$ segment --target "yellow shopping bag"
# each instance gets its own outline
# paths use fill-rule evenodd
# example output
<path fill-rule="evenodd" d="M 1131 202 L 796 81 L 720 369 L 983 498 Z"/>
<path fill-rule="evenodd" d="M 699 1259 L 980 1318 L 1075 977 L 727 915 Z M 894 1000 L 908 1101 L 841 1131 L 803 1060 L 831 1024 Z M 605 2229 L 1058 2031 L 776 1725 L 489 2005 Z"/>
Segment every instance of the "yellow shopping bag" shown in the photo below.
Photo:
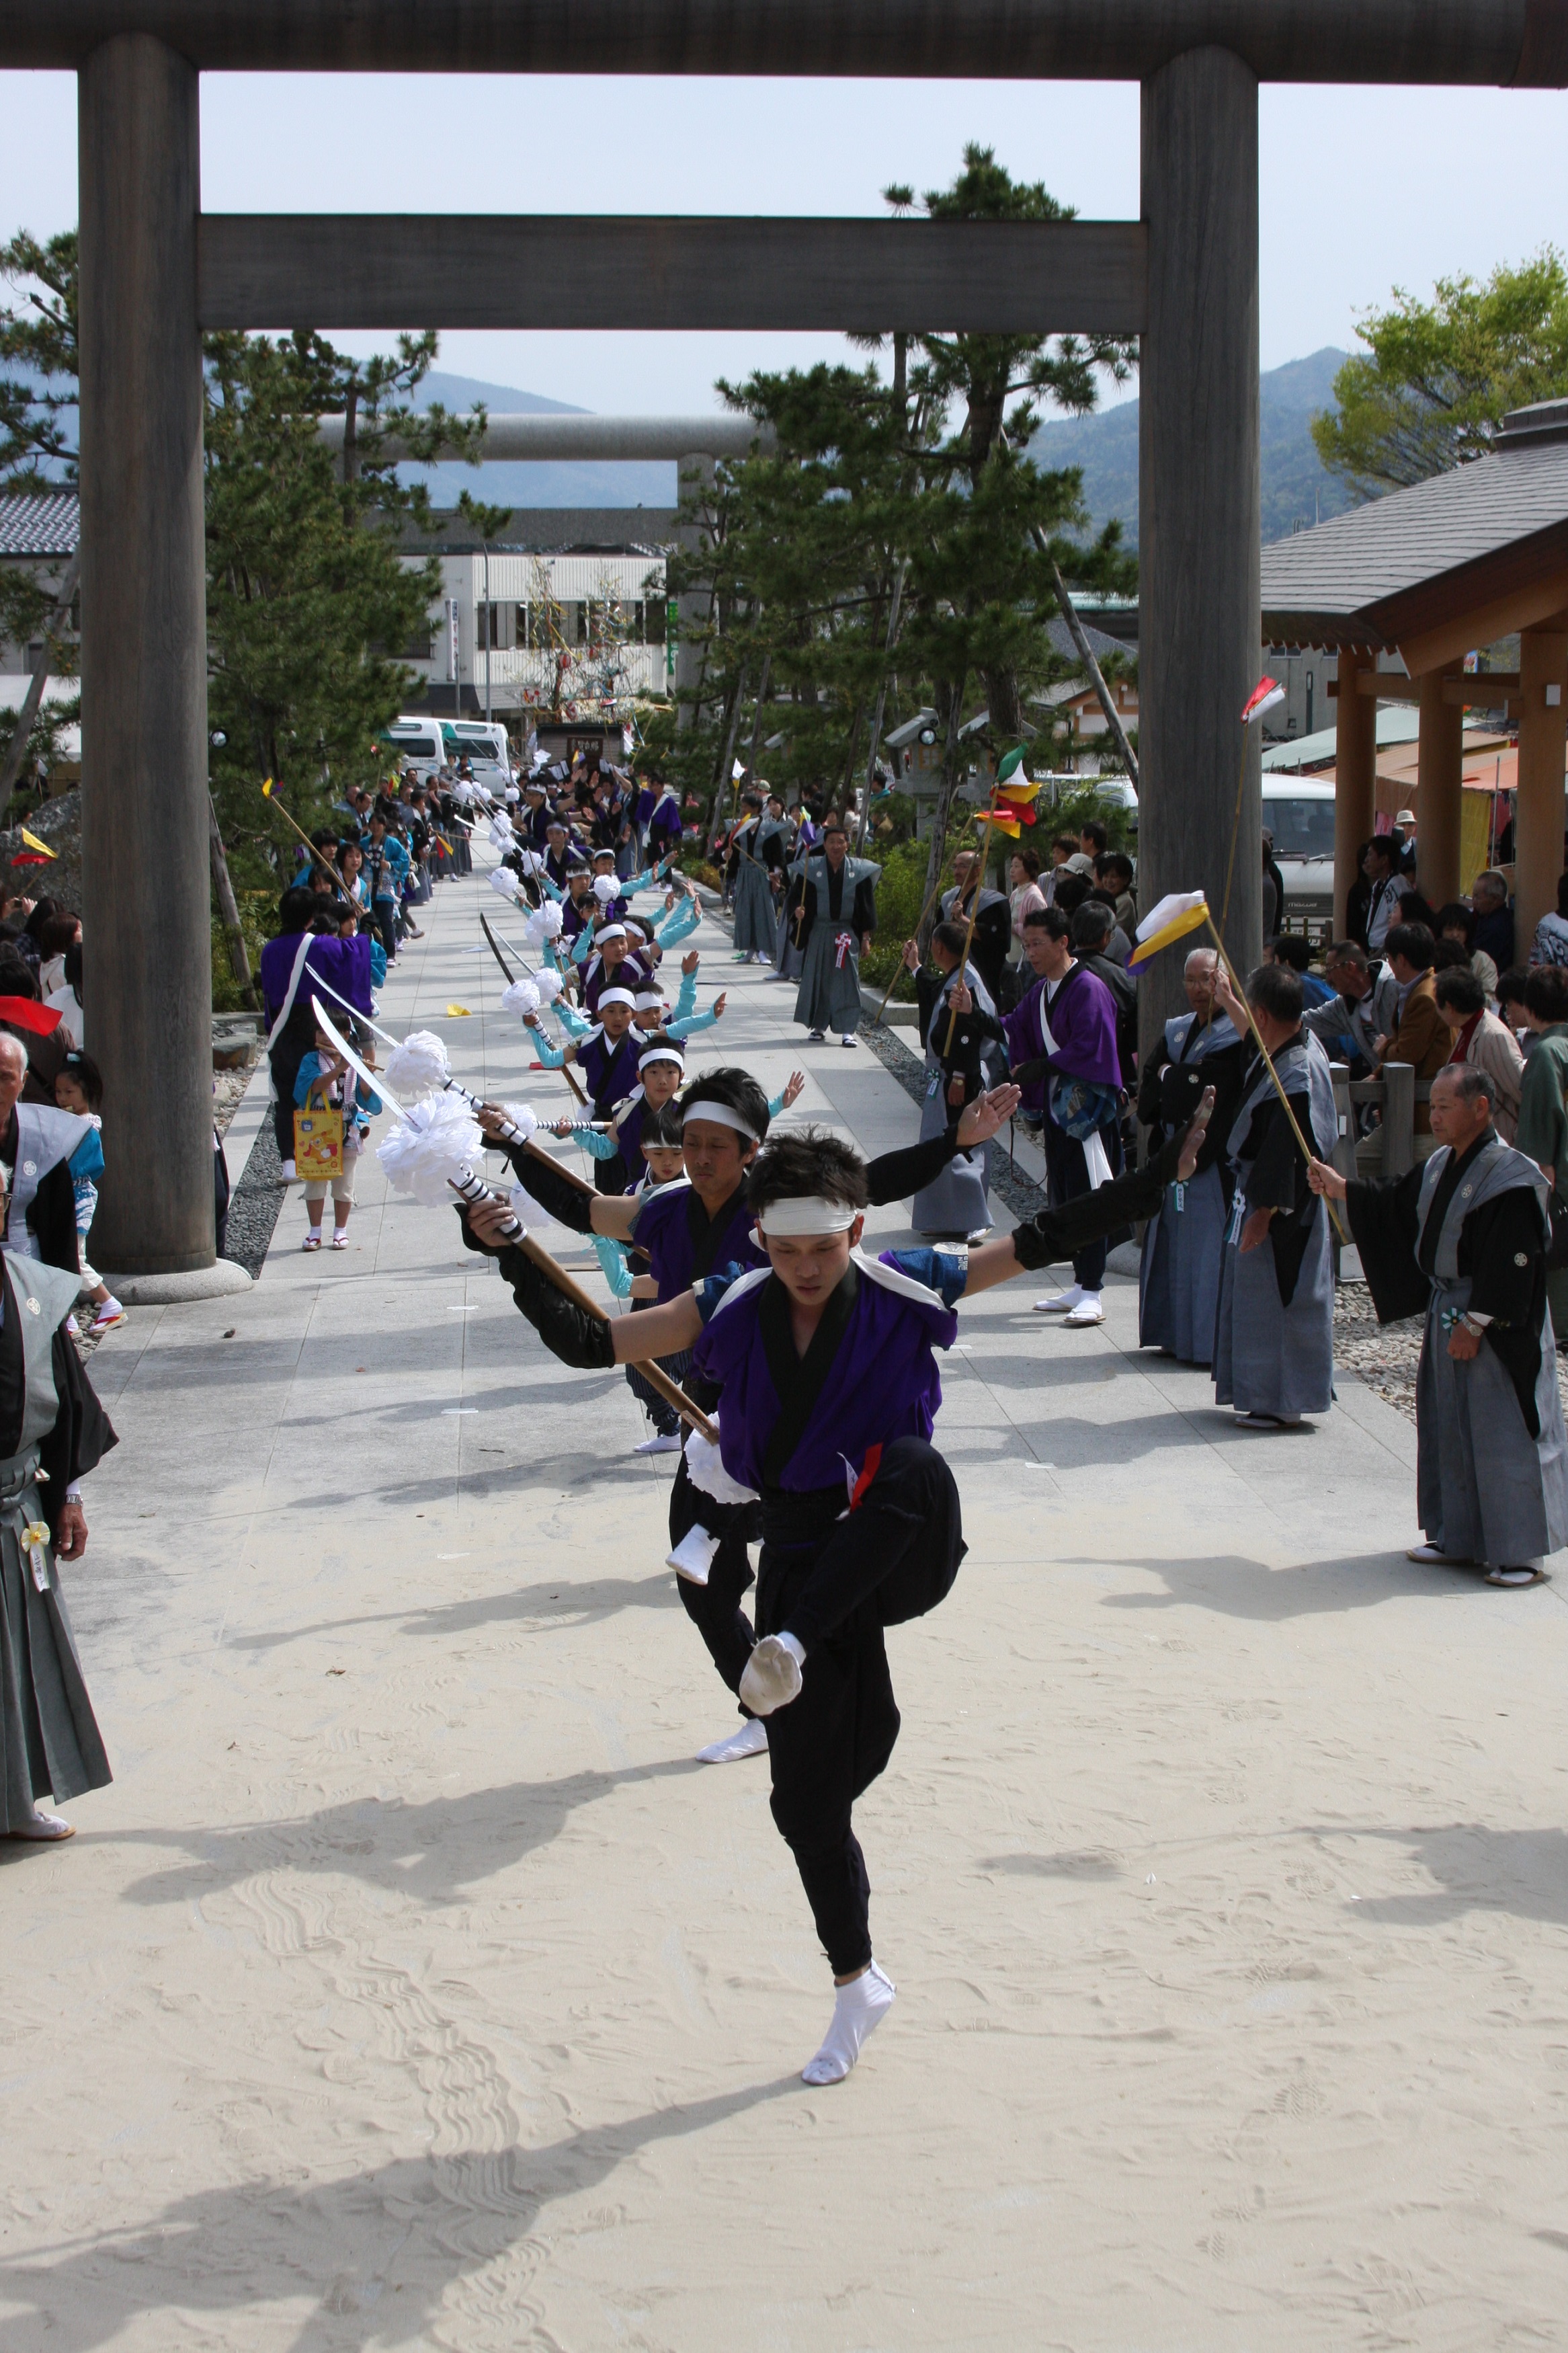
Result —
<path fill-rule="evenodd" d="M 342 1176 L 343 1165 L 343 1115 L 326 1103 L 324 1091 L 311 1086 L 305 1109 L 294 1112 L 294 1154 L 297 1174 L 300 1180 L 333 1178 Z"/>

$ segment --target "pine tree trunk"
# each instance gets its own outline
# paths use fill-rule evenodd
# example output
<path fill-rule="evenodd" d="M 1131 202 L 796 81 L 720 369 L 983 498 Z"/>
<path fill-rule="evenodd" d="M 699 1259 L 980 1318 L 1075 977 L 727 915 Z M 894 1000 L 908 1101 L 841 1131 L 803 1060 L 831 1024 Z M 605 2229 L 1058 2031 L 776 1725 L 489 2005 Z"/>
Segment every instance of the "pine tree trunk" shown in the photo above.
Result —
<path fill-rule="evenodd" d="M 247 950 L 217 819 L 216 806 L 209 793 L 210 844 L 210 862 L 219 910 L 228 943 L 232 970 L 248 1010 L 258 1010 L 248 959 Z"/>

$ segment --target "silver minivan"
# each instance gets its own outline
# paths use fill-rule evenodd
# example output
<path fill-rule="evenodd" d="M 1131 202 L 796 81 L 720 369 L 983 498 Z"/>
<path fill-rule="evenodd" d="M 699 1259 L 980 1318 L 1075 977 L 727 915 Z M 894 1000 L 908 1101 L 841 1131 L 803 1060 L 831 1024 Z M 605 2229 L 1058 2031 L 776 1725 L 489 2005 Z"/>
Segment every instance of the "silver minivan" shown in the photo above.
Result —
<path fill-rule="evenodd" d="M 1274 856 L 1285 883 L 1285 917 L 1331 923 L 1333 910 L 1335 800 L 1334 785 L 1307 776 L 1264 774 L 1262 780 L 1262 823 L 1273 837 Z"/>

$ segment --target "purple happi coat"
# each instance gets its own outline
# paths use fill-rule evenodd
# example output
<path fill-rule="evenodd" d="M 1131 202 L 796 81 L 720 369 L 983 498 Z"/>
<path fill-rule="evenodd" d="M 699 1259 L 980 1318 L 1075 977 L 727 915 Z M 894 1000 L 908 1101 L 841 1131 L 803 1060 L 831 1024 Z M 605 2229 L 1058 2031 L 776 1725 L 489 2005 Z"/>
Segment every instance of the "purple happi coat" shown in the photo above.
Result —
<path fill-rule="evenodd" d="M 851 1490 L 871 1450 L 909 1435 L 929 1440 L 942 1395 L 933 1349 L 951 1347 L 957 1331 L 951 1302 L 962 1294 L 965 1275 L 964 1256 L 925 1250 L 884 1253 L 875 1261 L 858 1250 L 850 1261 L 858 1285 L 846 1328 L 800 1440 L 784 1469 L 783 1485 L 792 1491 L 818 1491 L 844 1481 Z M 721 1451 L 725 1470 L 737 1482 L 761 1493 L 768 1443 L 783 1408 L 769 1370 L 760 1318 L 764 1288 L 773 1279 L 770 1267 L 726 1281 L 718 1274 L 698 1293 L 706 1323 L 692 1356 L 697 1375 L 721 1387 Z M 916 1266 L 936 1277 L 940 1289 L 909 1271 Z"/>

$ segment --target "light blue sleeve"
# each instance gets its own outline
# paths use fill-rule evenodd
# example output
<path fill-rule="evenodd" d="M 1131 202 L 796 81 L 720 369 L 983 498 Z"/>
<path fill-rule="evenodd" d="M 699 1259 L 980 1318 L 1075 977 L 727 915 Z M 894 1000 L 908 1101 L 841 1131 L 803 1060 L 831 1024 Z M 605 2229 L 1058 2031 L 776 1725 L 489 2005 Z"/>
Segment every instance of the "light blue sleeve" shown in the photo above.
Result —
<path fill-rule="evenodd" d="M 700 911 L 692 900 L 685 899 L 671 913 L 662 926 L 656 928 L 655 937 L 659 946 L 668 948 L 679 943 L 695 931 L 700 919 Z"/>
<path fill-rule="evenodd" d="M 570 1133 L 571 1138 L 584 1148 L 596 1160 L 606 1160 L 616 1157 L 619 1150 L 618 1140 L 615 1134 L 602 1133 L 590 1125 L 574 1126 Z"/>
<path fill-rule="evenodd" d="M 552 1009 L 569 1038 L 574 1040 L 587 1036 L 595 1025 L 563 998 L 558 998 Z"/>
<path fill-rule="evenodd" d="M 544 1068 L 554 1070 L 563 1066 L 566 1057 L 565 1050 L 553 1045 L 547 1038 L 542 1027 L 531 1031 L 540 1061 Z"/>
<path fill-rule="evenodd" d="M 536 878 L 550 899 L 557 904 L 563 903 L 565 895 L 564 892 L 552 881 L 548 874 L 542 871 Z"/>
<path fill-rule="evenodd" d="M 559 972 L 561 968 L 556 956 L 556 942 L 552 939 L 547 939 L 544 944 L 542 961 L 545 968 Z"/>
<path fill-rule="evenodd" d="M 627 1256 L 622 1246 L 608 1237 L 595 1235 L 591 1238 L 603 1272 L 613 1296 L 622 1300 L 630 1296 L 632 1279 Z"/>
<path fill-rule="evenodd" d="M 673 1019 L 682 1019 L 692 1014 L 696 1008 L 697 976 L 695 972 L 689 973 L 683 972 L 676 1002 L 672 1009 Z"/>
<path fill-rule="evenodd" d="M 573 963 L 580 967 L 587 963 L 593 949 L 593 933 L 585 926 L 574 942 L 570 952 Z"/>
<path fill-rule="evenodd" d="M 770 1099 L 768 1109 L 770 1125 L 781 1116 L 785 1107 L 784 1101 L 784 1094 L 783 1091 Z"/>
<path fill-rule="evenodd" d="M 302 1108 L 307 1104 L 310 1087 L 321 1079 L 322 1066 L 320 1055 L 314 1050 L 302 1056 L 298 1071 L 294 1090 L 294 1100 L 297 1106 Z"/>
<path fill-rule="evenodd" d="M 668 1021 L 664 1026 L 666 1035 L 680 1042 L 692 1035 L 714 1026 L 720 1017 L 710 1008 L 704 1012 L 689 1014 L 680 1018 Z"/>

